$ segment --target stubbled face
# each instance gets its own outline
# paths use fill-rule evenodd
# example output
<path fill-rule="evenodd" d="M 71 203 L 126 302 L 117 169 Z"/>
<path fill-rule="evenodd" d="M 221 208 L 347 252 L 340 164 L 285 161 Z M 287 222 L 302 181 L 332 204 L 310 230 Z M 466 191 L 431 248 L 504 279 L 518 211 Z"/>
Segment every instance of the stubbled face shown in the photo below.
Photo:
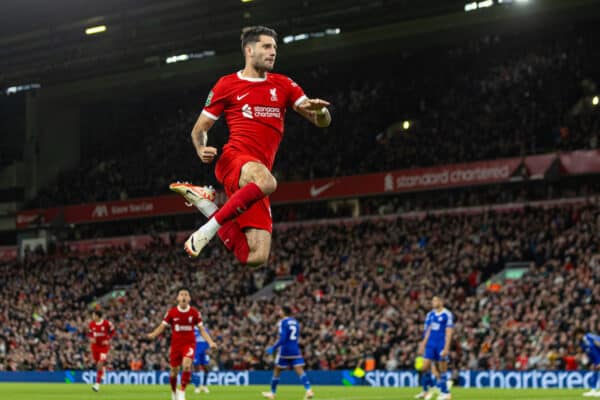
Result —
<path fill-rule="evenodd" d="M 441 308 L 443 307 L 443 303 L 441 299 L 439 297 L 435 296 L 432 300 L 432 307 L 435 309 Z"/>
<path fill-rule="evenodd" d="M 260 35 L 258 42 L 247 45 L 245 49 L 246 59 L 246 63 L 251 65 L 255 69 L 259 71 L 272 71 L 274 67 L 276 57 L 277 47 L 276 41 L 273 37 L 266 35 Z"/>
<path fill-rule="evenodd" d="M 180 290 L 177 297 L 177 301 L 178 305 L 182 308 L 186 308 L 189 304 L 191 299 L 189 292 L 186 290 Z"/>

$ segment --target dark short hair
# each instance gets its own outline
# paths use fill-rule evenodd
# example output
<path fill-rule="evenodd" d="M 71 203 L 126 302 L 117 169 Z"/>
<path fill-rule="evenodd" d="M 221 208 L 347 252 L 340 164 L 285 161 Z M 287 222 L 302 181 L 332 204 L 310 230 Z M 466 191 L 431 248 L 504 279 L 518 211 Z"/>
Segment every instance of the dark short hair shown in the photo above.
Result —
<path fill-rule="evenodd" d="M 101 310 L 95 309 L 92 312 L 92 314 L 96 314 L 98 317 L 102 318 L 103 313 L 102 312 Z"/>
<path fill-rule="evenodd" d="M 583 335 L 585 335 L 585 330 L 583 328 L 579 327 L 575 329 L 573 333 L 574 336 Z"/>
<path fill-rule="evenodd" d="M 186 291 L 191 294 L 191 292 L 188 287 L 187 287 L 181 286 L 183 287 L 179 287 L 177 291 L 177 294 L 178 296 L 181 291 Z"/>
<path fill-rule="evenodd" d="M 284 314 L 288 316 L 292 314 L 292 308 L 290 306 L 286 305 L 282 305 L 281 307 Z"/>
<path fill-rule="evenodd" d="M 255 43 L 259 41 L 261 35 L 266 35 L 271 37 L 277 40 L 277 35 L 276 31 L 270 28 L 263 26 L 251 26 L 243 28 L 241 35 L 241 49 L 244 53 L 245 46 L 250 43 Z"/>

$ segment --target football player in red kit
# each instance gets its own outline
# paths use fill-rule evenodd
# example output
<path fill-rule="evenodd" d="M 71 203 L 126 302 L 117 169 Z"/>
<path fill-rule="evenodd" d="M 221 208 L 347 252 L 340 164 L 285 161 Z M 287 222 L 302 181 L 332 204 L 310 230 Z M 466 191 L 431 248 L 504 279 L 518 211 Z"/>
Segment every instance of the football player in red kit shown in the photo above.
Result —
<path fill-rule="evenodd" d="M 330 125 L 331 119 L 327 101 L 319 99 L 309 99 L 299 85 L 287 76 L 271 72 L 274 67 L 277 50 L 277 35 L 275 31 L 262 25 L 243 29 L 240 43 L 246 61 L 244 69 L 220 78 L 209 94 L 204 107 L 192 131 L 192 139 L 198 156 L 203 163 L 212 163 L 217 155 L 217 149 L 207 145 L 208 131 L 223 114 L 231 134 L 216 165 L 215 172 L 217 178 L 223 185 L 229 200 L 219 209 L 213 202 L 215 195 L 213 188 L 181 183 L 171 183 L 170 189 L 180 194 L 207 217 L 208 221 L 188 238 L 184 247 L 190 257 L 196 257 L 216 234 L 241 263 L 255 266 L 263 264 L 268 260 L 271 242 L 272 224 L 271 210 L 268 196 L 276 190 L 277 182 L 271 172 L 277 151 L 283 136 L 286 109 L 291 108 L 318 127 L 324 128 Z"/>
<path fill-rule="evenodd" d="M 92 313 L 92 320 L 88 326 L 88 336 L 90 339 L 92 356 L 97 369 L 96 380 L 92 388 L 95 392 L 99 391 L 101 382 L 105 372 L 105 366 L 110 348 L 110 340 L 115 334 L 115 330 L 112 323 L 102 318 L 102 311 L 98 310 L 94 310 Z"/>
<path fill-rule="evenodd" d="M 166 314 L 162 322 L 154 331 L 147 335 L 148 338 L 153 339 L 160 335 L 167 327 L 171 327 L 171 344 L 169 357 L 171 370 L 170 377 L 170 381 L 172 396 L 172 400 L 185 400 L 185 390 L 191 379 L 191 369 L 196 347 L 196 340 L 193 327 L 197 326 L 201 334 L 207 342 L 210 348 L 215 348 L 216 345 L 202 324 L 202 317 L 199 311 L 190 305 L 191 297 L 188 289 L 183 288 L 178 291 L 177 298 L 177 306 L 170 309 Z M 180 390 L 177 390 L 177 377 L 181 368 L 182 370 L 181 385 Z"/>

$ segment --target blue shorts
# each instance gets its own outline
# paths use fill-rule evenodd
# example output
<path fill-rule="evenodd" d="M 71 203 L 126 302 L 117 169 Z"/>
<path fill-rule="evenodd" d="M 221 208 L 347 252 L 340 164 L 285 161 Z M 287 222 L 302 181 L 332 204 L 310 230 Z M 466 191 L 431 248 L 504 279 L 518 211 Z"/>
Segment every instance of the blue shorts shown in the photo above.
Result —
<path fill-rule="evenodd" d="M 305 365 L 305 361 L 302 356 L 298 356 L 293 358 L 283 358 L 279 356 L 277 356 L 275 362 L 275 366 L 282 368 L 292 368 L 298 366 L 303 366 Z"/>
<path fill-rule="evenodd" d="M 587 354 L 590 360 L 590 363 L 595 366 L 596 366 L 600 365 L 600 351 L 594 350 L 592 350 Z"/>
<path fill-rule="evenodd" d="M 202 352 L 198 352 L 195 356 L 193 363 L 194 366 L 204 365 L 208 365 L 209 363 L 210 358 L 206 353 Z"/>
<path fill-rule="evenodd" d="M 425 348 L 425 352 L 424 359 L 430 360 L 438 362 L 440 361 L 444 362 L 448 361 L 448 357 L 442 357 L 441 354 L 444 348 L 444 343 L 437 343 L 427 343 Z"/>

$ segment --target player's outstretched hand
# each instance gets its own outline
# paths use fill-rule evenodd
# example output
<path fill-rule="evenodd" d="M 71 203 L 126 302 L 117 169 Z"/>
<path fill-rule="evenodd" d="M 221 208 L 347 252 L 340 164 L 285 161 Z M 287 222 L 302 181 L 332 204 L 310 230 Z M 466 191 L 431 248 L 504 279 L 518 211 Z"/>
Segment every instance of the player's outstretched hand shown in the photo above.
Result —
<path fill-rule="evenodd" d="M 152 340 L 156 338 L 155 337 L 157 336 L 153 335 L 153 333 L 147 333 L 149 334 L 145 335 L 145 338 L 148 339 Z"/>
<path fill-rule="evenodd" d="M 217 154 L 217 148 L 209 146 L 205 146 L 200 148 L 197 152 L 197 153 L 199 157 L 203 163 L 210 163 L 213 161 Z"/>
<path fill-rule="evenodd" d="M 275 349 L 273 347 L 269 347 L 266 349 L 266 353 L 269 355 L 272 355 L 273 354 Z"/>
<path fill-rule="evenodd" d="M 326 107 L 330 105 L 328 101 L 316 98 L 314 99 L 309 99 L 303 102 L 299 105 L 298 106 L 299 109 L 303 109 L 309 111 L 315 111 L 320 110 L 324 107 Z"/>

